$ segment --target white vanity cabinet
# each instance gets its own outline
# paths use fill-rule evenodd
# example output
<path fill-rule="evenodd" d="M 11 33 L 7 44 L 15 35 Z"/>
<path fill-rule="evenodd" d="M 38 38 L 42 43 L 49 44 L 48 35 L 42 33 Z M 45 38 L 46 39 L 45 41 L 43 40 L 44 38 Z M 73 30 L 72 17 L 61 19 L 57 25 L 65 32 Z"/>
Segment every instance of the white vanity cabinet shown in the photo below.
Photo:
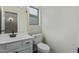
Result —
<path fill-rule="evenodd" d="M 32 44 L 33 46 L 32 41 L 33 40 L 29 39 L 27 40 L 23 40 L 15 42 L 13 42 L 5 44 L 1 44 L 0 47 L 0 52 L 3 53 L 32 53 L 32 49 L 33 51 L 32 47 L 33 49 Z"/>
<path fill-rule="evenodd" d="M 32 53 L 33 51 L 33 40 L 32 42 L 33 38 L 29 36 L 27 37 L 20 37 L 22 36 L 18 37 L 18 36 L 14 38 L 10 38 L 8 39 L 10 40 L 6 41 L 3 39 L 4 40 L 0 41 L 0 53 Z M 5 39 L 8 40 L 6 38 Z M 1 39 L 0 38 L 0 40 L 1 40 Z M 10 41 L 11 40 L 13 41 Z M 3 41 L 3 42 L 2 43 L 2 41 Z"/>

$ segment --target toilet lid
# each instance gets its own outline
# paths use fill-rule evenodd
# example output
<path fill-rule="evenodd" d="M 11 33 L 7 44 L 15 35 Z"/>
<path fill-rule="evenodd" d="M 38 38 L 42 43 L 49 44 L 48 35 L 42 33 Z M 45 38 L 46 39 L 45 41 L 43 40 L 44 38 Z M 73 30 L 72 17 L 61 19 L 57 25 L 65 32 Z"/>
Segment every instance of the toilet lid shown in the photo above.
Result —
<path fill-rule="evenodd" d="M 38 48 L 45 50 L 49 50 L 49 46 L 48 45 L 43 43 L 39 43 L 38 45 L 37 43 Z"/>

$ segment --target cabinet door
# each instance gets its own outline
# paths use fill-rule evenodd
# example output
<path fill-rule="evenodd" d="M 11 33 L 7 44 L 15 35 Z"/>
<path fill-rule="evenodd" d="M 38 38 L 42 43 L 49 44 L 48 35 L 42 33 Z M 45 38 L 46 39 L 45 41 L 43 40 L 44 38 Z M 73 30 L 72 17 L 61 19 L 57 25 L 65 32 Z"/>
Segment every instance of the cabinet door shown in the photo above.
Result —
<path fill-rule="evenodd" d="M 6 47 L 7 50 L 11 50 L 19 48 L 21 48 L 22 44 L 21 46 L 21 42 L 12 42 L 14 43 L 7 44 Z"/>
<path fill-rule="evenodd" d="M 24 40 L 23 43 L 23 47 L 27 47 L 26 48 L 33 45 L 32 42 L 32 40 L 28 39 L 30 40 Z"/>
<path fill-rule="evenodd" d="M 6 50 L 6 46 L 7 45 L 3 44 L 1 45 L 0 46 L 0 51 L 5 51 Z"/>

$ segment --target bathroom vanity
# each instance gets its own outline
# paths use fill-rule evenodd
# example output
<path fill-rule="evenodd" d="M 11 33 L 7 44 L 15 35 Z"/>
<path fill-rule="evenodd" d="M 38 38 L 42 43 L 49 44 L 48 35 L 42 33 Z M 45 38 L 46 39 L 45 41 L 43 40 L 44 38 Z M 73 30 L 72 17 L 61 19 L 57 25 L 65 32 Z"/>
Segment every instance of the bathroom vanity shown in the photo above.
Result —
<path fill-rule="evenodd" d="M 33 38 L 34 37 L 27 35 L 29 34 L 20 34 L 22 33 L 18 34 L 17 33 L 16 37 L 11 38 L 10 39 L 9 34 L 1 34 L 0 37 L 0 53 L 32 53 L 32 52 L 33 48 L 32 50 L 33 46 L 32 47 L 33 43 L 33 40 L 32 42 Z"/>

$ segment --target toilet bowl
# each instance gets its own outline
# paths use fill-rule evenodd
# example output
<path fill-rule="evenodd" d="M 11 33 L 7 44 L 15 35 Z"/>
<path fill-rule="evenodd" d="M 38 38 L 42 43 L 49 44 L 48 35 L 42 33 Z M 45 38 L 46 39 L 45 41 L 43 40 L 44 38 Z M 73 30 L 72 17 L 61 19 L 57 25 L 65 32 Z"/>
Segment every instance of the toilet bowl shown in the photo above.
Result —
<path fill-rule="evenodd" d="M 49 53 L 50 51 L 50 49 L 48 45 L 41 42 L 42 43 L 38 43 L 37 45 L 39 54 L 40 53 Z"/>
<path fill-rule="evenodd" d="M 49 53 L 50 51 L 50 47 L 46 44 L 42 42 L 43 38 L 42 40 L 42 34 L 34 34 L 36 35 L 32 35 L 34 36 L 34 41 L 33 39 L 35 45 L 36 43 L 37 46 L 37 51 L 40 53 Z"/>

